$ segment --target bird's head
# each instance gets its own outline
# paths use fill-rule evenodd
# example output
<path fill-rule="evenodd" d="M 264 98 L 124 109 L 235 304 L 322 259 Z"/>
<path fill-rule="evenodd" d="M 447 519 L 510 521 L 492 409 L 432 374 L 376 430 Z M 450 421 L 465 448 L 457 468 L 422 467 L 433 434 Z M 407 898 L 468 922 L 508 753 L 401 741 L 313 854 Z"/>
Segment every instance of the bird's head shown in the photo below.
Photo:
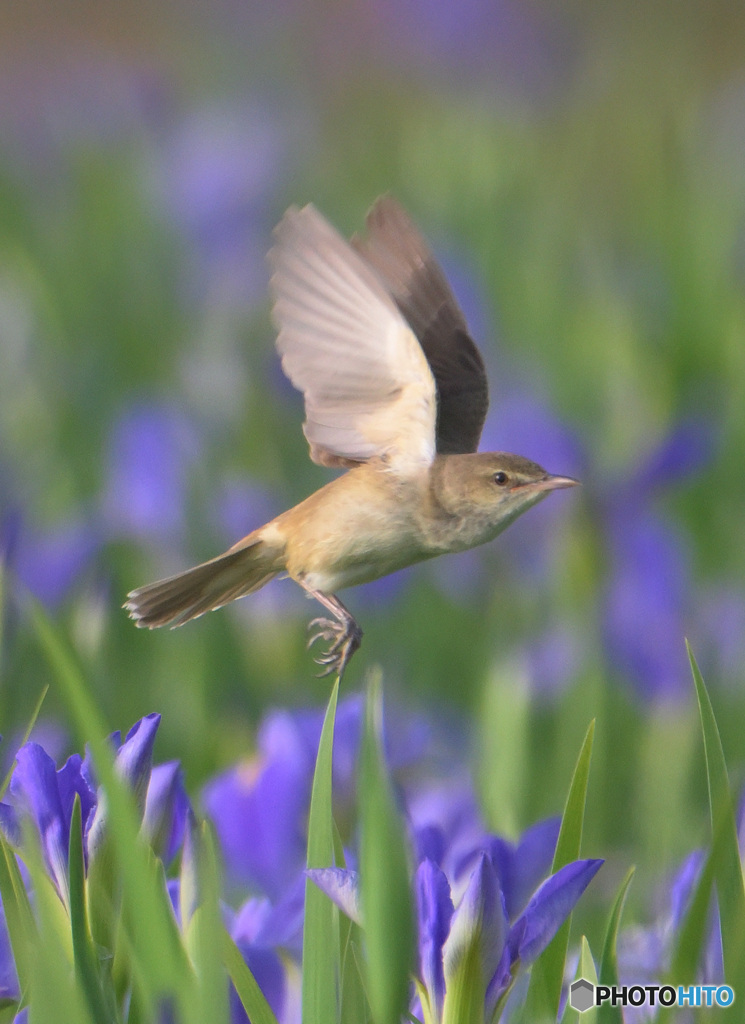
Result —
<path fill-rule="evenodd" d="M 571 477 L 551 474 L 537 464 L 521 456 L 502 452 L 439 456 L 438 460 L 436 489 L 438 501 L 448 513 L 465 518 L 473 518 L 475 527 L 477 522 L 492 535 L 498 533 L 524 512 L 555 490 L 574 486 L 579 482 Z"/>

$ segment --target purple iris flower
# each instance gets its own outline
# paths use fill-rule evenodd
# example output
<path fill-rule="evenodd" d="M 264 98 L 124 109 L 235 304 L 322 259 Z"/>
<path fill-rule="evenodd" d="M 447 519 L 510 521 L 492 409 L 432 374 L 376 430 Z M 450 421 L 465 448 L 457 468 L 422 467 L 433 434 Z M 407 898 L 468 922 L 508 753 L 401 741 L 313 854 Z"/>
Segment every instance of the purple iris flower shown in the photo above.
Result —
<path fill-rule="evenodd" d="M 602 860 L 579 860 L 566 865 L 539 885 L 520 914 L 510 923 L 498 870 L 488 852 L 482 849 L 464 883 L 456 887 L 439 865 L 426 857 L 418 864 L 414 879 L 418 924 L 419 947 L 418 988 L 419 998 L 429 1002 L 427 1019 L 441 1021 L 450 988 L 466 984 L 479 987 L 485 1003 L 485 1017 L 489 1019 L 501 1000 L 506 997 L 518 972 L 530 965 L 546 947 L 571 912 L 579 898 L 602 864 Z M 355 872 L 333 868 L 308 870 L 308 875 L 342 910 L 363 927 L 358 896 L 359 879 Z"/>
<path fill-rule="evenodd" d="M 5 999 L 16 1000 L 20 997 L 20 990 L 6 923 L 4 910 L 0 904 L 0 1002 Z M 17 1015 L 15 1021 L 19 1020 Z"/>
<path fill-rule="evenodd" d="M 106 829 L 106 808 L 99 796 L 89 757 L 71 756 L 60 769 L 38 743 L 30 742 L 19 748 L 10 787 L 10 803 L 0 805 L 0 824 L 11 842 L 19 842 L 21 817 L 29 817 L 38 832 L 47 869 L 60 895 L 67 902 L 67 863 L 70 823 L 75 794 L 80 797 L 85 853 L 88 860 L 95 855 L 103 842 Z M 144 816 L 144 828 L 166 855 L 173 855 L 183 840 L 186 812 L 186 799 L 180 774 L 168 765 L 152 771 L 152 749 L 160 719 L 160 715 L 148 715 L 133 726 L 122 744 L 117 734 L 111 739 L 119 746 L 114 759 L 117 771 L 133 790 Z"/>
<path fill-rule="evenodd" d="M 451 876 L 456 877 L 482 843 L 487 833 L 470 777 L 460 768 L 455 770 L 451 767 L 449 778 L 428 780 L 404 787 L 404 801 L 419 859 L 432 859 Z"/>
<path fill-rule="evenodd" d="M 499 878 L 500 887 L 504 897 L 507 916 L 510 921 L 514 920 L 525 905 L 530 894 L 551 868 L 560 826 L 560 818 L 554 817 L 542 820 L 525 830 L 516 843 L 497 836 L 490 836 L 486 847 Z"/>
<path fill-rule="evenodd" d="M 18 751 L 10 788 L 11 802 L 11 819 L 25 815 L 29 817 L 38 831 L 45 863 L 51 878 L 64 902 L 68 902 L 67 867 L 70 822 L 75 795 L 79 794 L 84 830 L 95 807 L 96 797 L 83 769 L 83 761 L 80 755 L 72 755 L 58 771 L 52 760 L 38 744 L 29 741 Z"/>
<path fill-rule="evenodd" d="M 115 423 L 110 441 L 108 461 L 108 475 L 103 498 L 103 517 L 111 535 L 138 538 L 171 539 L 180 535 L 184 527 L 183 511 L 186 506 L 186 491 L 189 470 L 199 455 L 200 443 L 195 427 L 180 412 L 164 403 L 144 403 L 126 410 Z"/>
<path fill-rule="evenodd" d="M 446 779 L 404 786 L 404 801 L 418 858 L 432 860 L 445 872 L 455 886 L 460 886 L 469 875 L 482 852 L 487 851 L 497 872 L 509 920 L 513 920 L 524 906 L 529 895 L 549 871 L 553 860 L 560 823 L 558 818 L 546 819 L 530 827 L 514 842 L 490 833 L 485 826 L 471 780 L 463 771 Z"/>
<path fill-rule="evenodd" d="M 172 761 L 152 767 L 146 794 L 143 821 L 143 829 L 156 853 L 166 865 L 174 859 L 183 842 L 190 805 L 185 789 L 183 772 L 179 762 Z"/>

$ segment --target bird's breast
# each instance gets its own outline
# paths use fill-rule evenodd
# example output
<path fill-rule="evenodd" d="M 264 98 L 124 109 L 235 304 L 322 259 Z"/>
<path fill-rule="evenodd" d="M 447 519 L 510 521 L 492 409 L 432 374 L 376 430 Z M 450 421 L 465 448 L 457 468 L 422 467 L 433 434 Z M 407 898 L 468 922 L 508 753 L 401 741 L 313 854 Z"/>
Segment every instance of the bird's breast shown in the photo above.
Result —
<path fill-rule="evenodd" d="M 417 514 L 421 501 L 421 488 L 415 480 L 401 481 L 367 464 L 350 471 L 319 490 L 277 520 L 287 539 L 286 560 L 288 574 L 314 589 L 327 593 L 376 579 L 431 556 L 422 539 Z"/>

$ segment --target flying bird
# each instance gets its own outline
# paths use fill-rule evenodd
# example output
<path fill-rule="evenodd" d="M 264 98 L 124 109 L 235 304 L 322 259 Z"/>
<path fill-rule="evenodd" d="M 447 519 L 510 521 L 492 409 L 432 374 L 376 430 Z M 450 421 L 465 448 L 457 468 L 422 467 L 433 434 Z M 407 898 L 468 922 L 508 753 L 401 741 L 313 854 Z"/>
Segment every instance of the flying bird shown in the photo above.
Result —
<path fill-rule="evenodd" d="M 312 205 L 288 209 L 277 228 L 269 256 L 276 340 L 284 372 L 304 396 L 306 437 L 313 462 L 347 471 L 210 561 L 130 592 L 125 607 L 139 627 L 177 626 L 257 590 L 279 574 L 290 576 L 328 613 L 311 621 L 308 648 L 321 639 L 329 646 L 316 659 L 324 674 L 342 674 L 361 641 L 362 629 L 336 595 L 339 590 L 370 581 L 437 555 L 465 550 L 489 541 L 550 492 L 578 483 L 570 477 L 551 474 L 532 461 L 513 453 L 477 451 L 489 401 L 484 363 L 441 268 L 407 214 L 391 196 L 378 198 L 367 218 L 365 236 L 346 241 Z"/>

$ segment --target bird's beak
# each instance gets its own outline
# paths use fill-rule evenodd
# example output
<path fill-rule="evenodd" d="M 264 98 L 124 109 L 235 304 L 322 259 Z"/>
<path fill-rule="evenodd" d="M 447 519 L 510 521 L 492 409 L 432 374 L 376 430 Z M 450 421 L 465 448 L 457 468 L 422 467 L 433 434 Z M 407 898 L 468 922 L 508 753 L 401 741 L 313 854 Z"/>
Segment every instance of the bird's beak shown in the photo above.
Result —
<path fill-rule="evenodd" d="M 581 482 L 573 478 L 565 476 L 547 474 L 545 478 L 532 485 L 536 491 L 549 491 L 577 486 Z"/>

